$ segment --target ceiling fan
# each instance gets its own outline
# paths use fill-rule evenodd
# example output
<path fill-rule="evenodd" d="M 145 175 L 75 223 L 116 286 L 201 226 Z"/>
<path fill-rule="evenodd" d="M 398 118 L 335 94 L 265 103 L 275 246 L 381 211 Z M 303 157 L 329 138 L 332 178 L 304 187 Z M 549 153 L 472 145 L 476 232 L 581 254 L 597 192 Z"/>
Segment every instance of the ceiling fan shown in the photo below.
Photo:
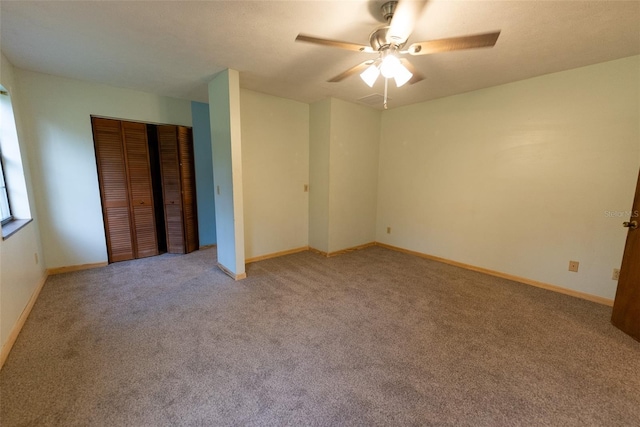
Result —
<path fill-rule="evenodd" d="M 399 55 L 422 55 L 450 51 L 494 46 L 501 31 L 418 42 L 414 43 L 405 48 L 407 42 L 427 0 L 395 0 L 384 3 L 381 7 L 381 13 L 387 24 L 377 28 L 371 33 L 369 38 L 370 46 L 348 42 L 315 37 L 303 34 L 298 34 L 296 41 L 335 47 L 358 52 L 379 54 L 377 58 L 364 61 L 328 80 L 328 82 L 338 82 L 354 74 L 361 72 L 360 76 L 371 88 L 381 73 L 385 83 L 384 101 L 383 106 L 387 109 L 387 85 L 390 78 L 394 79 L 397 87 L 418 82 L 424 78 L 406 58 Z"/>

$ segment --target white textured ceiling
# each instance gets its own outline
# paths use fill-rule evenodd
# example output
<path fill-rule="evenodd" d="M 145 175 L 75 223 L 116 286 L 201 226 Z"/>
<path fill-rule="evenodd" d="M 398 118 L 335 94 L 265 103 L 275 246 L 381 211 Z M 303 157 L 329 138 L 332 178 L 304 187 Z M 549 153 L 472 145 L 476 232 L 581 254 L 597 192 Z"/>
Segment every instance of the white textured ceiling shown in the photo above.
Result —
<path fill-rule="evenodd" d="M 13 64 L 20 68 L 182 98 L 207 102 L 207 82 L 225 67 L 240 71 L 242 87 L 304 102 L 312 102 L 330 96 L 351 101 L 382 91 L 382 79 L 371 89 L 355 75 L 339 83 L 326 83 L 327 79 L 368 58 L 368 54 L 293 42 L 298 33 L 367 44 L 370 32 L 381 23 L 378 8 L 384 2 L 363 0 L 339 1 L 4 1 L 0 2 L 0 30 L 2 51 Z M 495 48 L 450 52 L 408 58 L 426 78 L 421 82 L 397 89 L 390 83 L 390 108 L 633 55 L 640 54 L 640 1 L 457 1 L 431 0 L 421 16 L 408 43 L 419 41 L 502 30 Z"/>

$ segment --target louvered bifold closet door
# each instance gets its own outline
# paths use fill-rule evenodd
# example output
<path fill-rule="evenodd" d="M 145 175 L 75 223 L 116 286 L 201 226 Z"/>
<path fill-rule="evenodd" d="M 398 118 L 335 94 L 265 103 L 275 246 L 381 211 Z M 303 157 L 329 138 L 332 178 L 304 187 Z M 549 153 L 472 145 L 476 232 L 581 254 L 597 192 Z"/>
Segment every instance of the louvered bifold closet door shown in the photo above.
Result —
<path fill-rule="evenodd" d="M 184 226 L 182 208 L 182 193 L 180 171 L 178 145 L 177 126 L 157 126 L 160 157 L 162 182 L 164 203 L 167 246 L 167 252 L 172 253 L 185 253 Z"/>
<path fill-rule="evenodd" d="M 146 124 L 131 122 L 122 122 L 129 180 L 131 209 L 133 216 L 133 227 L 136 250 L 136 258 L 154 256 L 158 254 L 158 248 L 155 221 L 151 175 Z"/>
<path fill-rule="evenodd" d="M 177 128 L 178 136 L 178 143 L 181 178 L 183 217 L 184 225 L 186 254 L 198 249 L 199 245 L 197 222 L 196 189 L 195 182 L 195 168 L 193 148 L 192 129 L 181 126 Z"/>
<path fill-rule="evenodd" d="M 125 155 L 122 134 L 121 122 L 116 120 L 92 118 L 92 122 L 97 165 L 103 211 L 105 232 L 106 236 L 109 262 L 114 262 L 133 259 L 135 254 L 129 205 L 129 197 Z"/>

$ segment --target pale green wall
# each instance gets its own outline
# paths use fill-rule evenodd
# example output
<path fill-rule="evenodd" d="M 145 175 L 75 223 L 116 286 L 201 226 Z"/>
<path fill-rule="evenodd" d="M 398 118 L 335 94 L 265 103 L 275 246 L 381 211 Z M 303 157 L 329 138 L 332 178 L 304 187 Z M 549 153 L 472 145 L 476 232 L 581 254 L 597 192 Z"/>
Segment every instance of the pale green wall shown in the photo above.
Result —
<path fill-rule="evenodd" d="M 242 142 L 242 157 L 245 243 L 245 257 L 250 258 L 308 246 L 308 193 L 303 191 L 309 177 L 309 105 L 247 90 L 241 90 Z"/>
<path fill-rule="evenodd" d="M 380 125 L 380 111 L 364 106 L 351 103 L 336 99 L 331 99 L 331 126 L 329 194 L 329 253 L 373 242 L 376 237 L 376 219 Z"/>
<path fill-rule="evenodd" d="M 309 173 L 309 229 L 308 234 L 310 247 L 325 252 L 329 252 L 329 168 L 331 109 L 331 99 L 326 99 L 310 105 L 309 114 L 309 136 L 310 140 Z"/>
<path fill-rule="evenodd" d="M 375 241 L 377 186 L 379 141 L 380 129 L 380 112 L 371 108 L 332 98 L 312 104 L 310 110 L 310 175 L 311 187 L 309 241 L 312 248 L 325 252 L 333 252 L 369 243 Z"/>
<path fill-rule="evenodd" d="M 213 162 L 213 170 L 216 189 L 215 204 L 217 247 L 218 263 L 230 272 L 237 276 L 242 276 L 245 272 L 243 194 L 242 160 L 239 75 L 237 71 L 228 69 L 216 75 L 208 85 Z"/>
<path fill-rule="evenodd" d="M 32 165 L 34 187 L 47 268 L 107 262 L 107 255 L 90 115 L 95 115 L 137 121 L 191 126 L 191 113 L 189 101 L 103 85 L 20 70 L 19 75 L 22 98 L 21 106 Z"/>
<path fill-rule="evenodd" d="M 640 161 L 640 57 L 636 56 L 387 111 L 382 114 L 377 234 L 378 241 L 408 249 L 612 299 L 617 285 L 611 278 L 613 268 L 619 268 L 627 230 L 620 225 L 625 218 L 608 216 L 607 211 L 628 211 L 631 207 Z M 580 261 L 579 273 L 568 272 L 569 259 Z M 392 234 L 386 234 L 386 226 L 392 227 Z"/>
<path fill-rule="evenodd" d="M 0 239 L 0 346 L 4 347 L 10 334 L 22 312 L 45 274 L 45 267 L 39 229 L 39 218 L 36 213 L 35 200 L 31 178 L 31 170 L 28 151 L 25 142 L 25 129 L 20 108 L 21 104 L 21 95 L 20 88 L 15 75 L 15 69 L 2 53 L 0 57 L 0 84 L 8 90 L 11 96 L 20 146 L 20 151 L 30 209 L 33 221 L 5 240 Z M 3 127 L 11 124 L 6 122 L 7 117 L 2 117 Z M 36 253 L 40 261 L 36 263 Z"/>

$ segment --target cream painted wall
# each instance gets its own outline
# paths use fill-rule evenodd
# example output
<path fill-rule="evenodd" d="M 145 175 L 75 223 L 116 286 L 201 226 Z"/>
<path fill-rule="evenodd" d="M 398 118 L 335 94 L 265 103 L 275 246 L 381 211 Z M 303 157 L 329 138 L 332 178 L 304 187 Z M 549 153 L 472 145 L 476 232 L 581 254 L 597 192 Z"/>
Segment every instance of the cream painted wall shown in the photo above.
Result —
<path fill-rule="evenodd" d="M 331 99 L 325 99 L 310 105 L 309 110 L 309 186 L 309 246 L 320 251 L 329 252 L 329 163 L 331 120 Z"/>
<path fill-rule="evenodd" d="M 329 187 L 329 236 L 328 253 L 373 242 L 376 237 L 376 220 L 380 126 L 380 111 L 364 106 L 351 103 L 336 99 L 331 99 L 331 119 L 329 163 L 330 170 Z"/>
<path fill-rule="evenodd" d="M 24 119 L 25 138 L 30 149 L 29 153 L 32 163 L 33 181 L 47 268 L 106 262 L 107 256 L 90 116 L 95 115 L 138 121 L 191 126 L 190 101 L 171 98 L 120 88 L 26 71 L 18 70 L 22 98 L 21 107 Z"/>
<path fill-rule="evenodd" d="M 34 220 L 5 240 L 0 239 L 0 345 L 6 350 L 5 345 L 19 317 L 25 308 L 34 292 L 45 276 L 45 270 L 37 216 L 33 188 L 31 182 L 31 170 L 28 155 L 24 141 L 24 129 L 21 111 L 21 95 L 20 88 L 16 81 L 14 68 L 2 53 L 0 57 L 0 84 L 8 90 L 11 96 L 20 146 L 20 150 L 31 214 Z M 37 264 L 35 257 L 37 253 L 39 260 Z M 4 116 L 2 120 L 8 119 Z"/>
<path fill-rule="evenodd" d="M 308 246 L 308 229 L 309 223 L 308 192 L 304 192 L 304 185 L 308 184 L 309 172 L 309 105 L 302 103 L 242 89 L 241 93 L 243 194 L 244 202 L 245 258 L 251 258 Z"/>
<path fill-rule="evenodd" d="M 379 181 L 377 241 L 408 249 L 608 298 L 615 297 L 616 282 L 611 279 L 612 269 L 620 266 L 626 233 L 621 224 L 626 218 L 616 213 L 630 210 L 640 163 L 640 57 L 636 56 L 383 112 L 382 118 Z M 569 259 L 581 262 L 578 273 L 567 272 Z M 386 234 L 386 226 L 392 227 L 392 234 Z"/>

